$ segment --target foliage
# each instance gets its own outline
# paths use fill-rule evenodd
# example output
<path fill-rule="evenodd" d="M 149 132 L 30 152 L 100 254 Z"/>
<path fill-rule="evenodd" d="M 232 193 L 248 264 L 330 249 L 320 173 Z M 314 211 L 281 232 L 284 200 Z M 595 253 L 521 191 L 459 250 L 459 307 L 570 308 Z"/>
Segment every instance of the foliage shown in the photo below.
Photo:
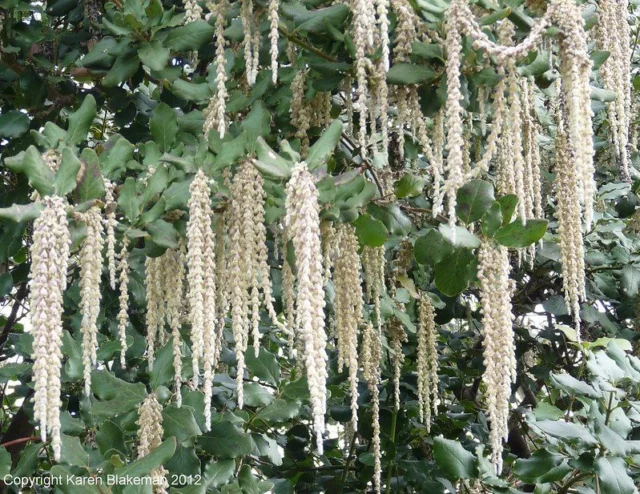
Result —
<path fill-rule="evenodd" d="M 243 410 L 236 408 L 236 360 L 229 324 L 213 386 L 212 430 L 205 432 L 203 392 L 182 386 L 182 407 L 173 405 L 173 348 L 170 341 L 159 349 L 151 371 L 145 353 L 145 259 L 176 248 L 185 235 L 190 184 L 199 168 L 211 179 L 212 208 L 219 214 L 229 205 L 229 179 L 245 156 L 252 156 L 265 181 L 269 261 L 277 311 L 282 309 L 282 272 L 273 248 L 285 209 L 285 184 L 305 148 L 291 119 L 292 79 L 306 69 L 305 101 L 330 91 L 332 124 L 309 128 L 310 147 L 305 158 L 317 181 L 322 220 L 353 224 L 361 246 L 385 247 L 389 273 L 399 265 L 399 252 L 410 249 L 410 269 L 382 296 L 382 321 L 400 318 L 407 332 L 400 384 L 400 410 L 394 410 L 391 352 L 385 339 L 380 392 L 383 485 L 387 492 L 526 492 L 635 493 L 640 482 L 640 371 L 637 305 L 640 286 L 638 183 L 619 181 L 605 103 L 616 97 L 601 86 L 598 70 L 607 54 L 594 50 L 593 98 L 598 189 L 594 225 L 584 236 L 588 299 L 581 305 L 582 341 L 578 342 L 563 299 L 558 226 L 551 192 L 555 179 L 552 137 L 541 134 L 545 218 L 523 222 L 517 216 L 517 196 L 496 193 L 492 175 L 464 183 L 457 195 L 458 226 L 452 229 L 445 218 L 432 215 L 433 195 L 428 172 L 430 166 L 415 137 L 407 131 L 400 159 L 397 132 L 391 135 L 389 164 L 377 153 L 365 160 L 347 127 L 344 84 L 351 100 L 356 50 L 348 28 L 353 16 L 345 3 L 284 1 L 280 7 L 280 66 L 277 84 L 272 82 L 267 41 L 260 52 L 261 69 L 253 86 L 245 84 L 239 1 L 232 4 L 225 35 L 231 42 L 224 52 L 229 79 L 229 132 L 203 135 L 203 111 L 215 88 L 214 18 L 183 24 L 183 6 L 171 0 L 47 1 L 4 0 L 0 2 L 0 150 L 2 157 L 0 200 L 0 291 L 5 309 L 0 317 L 0 476 L 33 477 L 62 474 L 85 479 L 110 475 L 140 477 L 163 465 L 173 492 L 273 493 L 306 492 L 368 492 L 373 474 L 371 396 L 364 379 L 359 381 L 358 441 L 347 441 L 343 430 L 350 417 L 347 371 L 338 372 L 336 348 L 328 346 L 328 427 L 322 456 L 316 453 L 307 380 L 289 355 L 287 334 L 272 324 L 265 313 L 261 319 L 262 347 L 257 358 L 249 346 Z M 31 337 L 26 316 L 32 222 L 42 210 L 32 194 L 69 196 L 73 259 L 87 231 L 72 215 L 104 203 L 106 179 L 117 185 L 118 245 L 125 235 L 131 243 L 126 368 L 119 364 L 118 291 L 110 289 L 104 269 L 97 356 L 89 397 L 83 395 L 83 366 L 78 262 L 72 262 L 64 300 L 62 458 L 52 462 L 49 444 L 39 442 L 33 419 Z M 478 305 L 477 252 L 483 238 L 513 249 L 538 246 L 534 259 L 524 261 L 512 250 L 517 366 L 504 471 L 498 477 L 488 459 L 488 426 L 483 399 L 482 318 Z M 392 91 L 414 84 L 430 126 L 446 98 L 443 50 L 439 43 L 414 40 L 410 60 L 392 65 L 386 77 Z M 418 417 L 416 335 L 418 292 L 428 292 L 436 311 L 441 404 L 428 433 Z M 152 454 L 136 459 L 137 406 L 153 391 L 163 406 L 164 441 Z M 478 113 L 479 90 L 494 87 L 502 76 L 485 66 L 470 42 L 463 45 L 462 105 L 471 113 Z M 537 13 L 531 2 L 478 0 L 479 22 L 490 30 L 507 17 L 517 26 L 518 40 L 526 36 Z M 518 64 L 519 73 L 533 78 L 541 94 L 535 113 L 544 129 L 554 125 L 549 109 L 542 102 L 558 72 L 549 68 L 550 53 L 541 47 Z M 425 27 L 443 40 L 447 0 L 411 2 Z M 475 160 L 487 142 L 476 119 L 468 136 Z M 187 324 L 183 326 L 183 383 L 192 378 Z M 60 153 L 60 169 L 52 172 L 41 156 L 50 149 Z M 328 319 L 334 306 L 334 284 L 329 280 L 326 289 Z M 588 27 L 598 21 L 592 1 L 583 10 Z M 297 46 L 296 60 L 287 63 L 286 46 Z M 79 487 L 61 486 L 61 492 L 75 492 Z M 133 490 L 116 485 L 112 493 Z M 83 491 L 104 492 L 93 485 Z"/>

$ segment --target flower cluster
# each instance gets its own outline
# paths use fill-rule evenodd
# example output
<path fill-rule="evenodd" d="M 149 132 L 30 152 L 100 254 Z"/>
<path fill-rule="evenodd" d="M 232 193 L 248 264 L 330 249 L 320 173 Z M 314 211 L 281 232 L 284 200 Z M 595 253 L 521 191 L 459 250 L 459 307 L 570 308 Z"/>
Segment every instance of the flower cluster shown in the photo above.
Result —
<path fill-rule="evenodd" d="M 91 383 L 91 369 L 97 362 L 97 339 L 98 329 L 97 322 L 100 311 L 101 292 L 100 288 L 102 265 L 102 249 L 104 244 L 102 218 L 99 208 L 94 206 L 85 213 L 77 213 L 78 219 L 86 224 L 86 236 L 81 248 L 79 256 L 80 264 L 80 279 L 79 283 L 81 296 L 80 307 L 82 314 L 81 331 L 83 339 L 82 343 L 84 372 L 85 392 L 89 396 Z"/>
<path fill-rule="evenodd" d="M 31 248 L 30 293 L 29 303 L 33 342 L 34 418 L 39 423 L 42 440 L 46 441 L 49 433 L 55 460 L 59 462 L 61 451 L 61 425 L 60 421 L 61 391 L 61 381 L 63 293 L 67 285 L 67 271 L 71 241 L 64 199 L 57 196 L 48 196 L 43 199 L 44 209 L 35 221 L 33 231 L 33 243 Z"/>
<path fill-rule="evenodd" d="M 225 50 L 226 42 L 224 34 L 226 24 L 225 15 L 228 8 L 228 0 L 222 0 L 214 4 L 209 2 L 209 9 L 216 19 L 215 24 L 215 35 L 216 55 L 215 64 L 216 72 L 214 93 L 207 107 L 204 111 L 205 122 L 203 129 L 204 135 L 207 136 L 211 130 L 215 129 L 219 133 L 221 138 L 225 135 L 227 127 L 227 123 L 225 115 L 228 93 L 226 87 L 227 76 L 225 66 Z"/>
<path fill-rule="evenodd" d="M 138 444 L 138 458 L 143 458 L 151 453 L 160 446 L 164 432 L 163 423 L 162 405 L 158 401 L 154 392 L 146 397 L 144 401 L 138 406 L 138 413 L 139 417 L 136 423 L 138 426 L 137 434 Z M 149 474 L 154 480 L 153 485 L 153 490 L 154 494 L 166 494 L 169 488 L 168 483 L 164 477 L 168 472 L 161 466 L 151 471 Z"/>
<path fill-rule="evenodd" d="M 372 418 L 373 433 L 372 438 L 372 447 L 374 458 L 374 468 L 373 481 L 374 491 L 379 494 L 381 487 L 381 457 L 380 426 L 379 411 L 380 413 L 379 390 L 378 386 L 380 381 L 380 363 L 382 356 L 382 346 L 380 333 L 371 323 L 367 323 L 363 329 L 360 362 L 363 370 L 362 374 L 367 383 L 368 388 L 371 394 Z"/>
<path fill-rule="evenodd" d="M 238 404 L 241 409 L 243 402 L 244 354 L 247 348 L 250 334 L 252 335 L 255 354 L 259 353 L 260 339 L 260 308 L 264 306 L 274 323 L 278 324 L 273 302 L 266 244 L 266 229 L 264 223 L 264 209 L 265 193 L 263 189 L 263 179 L 251 160 L 245 160 L 240 166 L 230 188 L 231 197 L 227 215 L 227 222 L 229 245 L 227 256 L 227 272 L 232 281 L 228 287 L 227 298 L 230 305 L 237 363 L 237 378 Z"/>
<path fill-rule="evenodd" d="M 431 410 L 436 414 L 439 403 L 438 392 L 438 359 L 436 343 L 436 332 L 434 319 L 435 315 L 433 306 L 427 294 L 422 294 L 418 302 L 418 329 L 417 362 L 418 384 L 418 393 L 420 408 L 420 418 L 425 423 L 428 433 L 430 429 Z"/>
<path fill-rule="evenodd" d="M 297 291 L 295 300 L 296 310 L 295 326 L 297 335 L 303 346 L 305 366 L 307 373 L 312 406 L 314 428 L 316 435 L 318 452 L 322 455 L 323 447 L 322 437 L 325 430 L 324 416 L 326 409 L 326 390 L 327 370 L 326 337 L 324 317 L 324 291 L 318 196 L 318 192 L 305 162 L 300 162 L 294 168 L 286 189 L 286 204 L 285 229 L 294 247 L 297 273 Z"/>
<path fill-rule="evenodd" d="M 511 385 L 515 380 L 516 367 L 514 337 L 512 325 L 513 316 L 512 311 L 511 296 L 514 286 L 509 277 L 510 269 L 508 249 L 497 244 L 491 239 L 483 239 L 479 252 L 478 278 L 480 282 L 480 298 L 483 317 L 483 341 L 485 370 L 483 376 L 483 382 L 486 388 L 485 392 L 488 418 L 490 423 L 490 437 L 492 449 L 492 461 L 498 474 L 502 469 L 502 459 L 503 443 L 508 436 L 509 403 L 511 395 Z"/>

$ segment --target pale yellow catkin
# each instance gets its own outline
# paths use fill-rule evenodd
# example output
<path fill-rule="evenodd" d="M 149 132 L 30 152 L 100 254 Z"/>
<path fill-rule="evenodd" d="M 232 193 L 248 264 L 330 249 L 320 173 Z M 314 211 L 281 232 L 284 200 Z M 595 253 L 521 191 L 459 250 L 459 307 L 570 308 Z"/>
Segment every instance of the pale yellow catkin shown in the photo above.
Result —
<path fill-rule="evenodd" d="M 379 494 L 381 489 L 381 452 L 380 429 L 380 419 L 379 415 L 380 409 L 379 397 L 380 367 L 380 363 L 382 356 L 382 345 L 380 332 L 370 323 L 365 323 L 363 330 L 360 358 L 360 364 L 362 368 L 362 374 L 367 383 L 368 388 L 371 395 L 372 419 L 372 428 L 373 432 L 371 441 L 374 458 L 373 488 L 375 493 Z"/>
<path fill-rule="evenodd" d="M 325 307 L 318 194 L 313 178 L 304 161 L 296 164 L 286 188 L 285 219 L 285 227 L 294 247 L 297 273 L 296 314 L 295 326 L 298 337 L 304 348 L 304 358 L 312 404 L 313 425 L 316 436 L 318 454 L 323 454 L 323 436 L 325 428 L 327 365 L 326 338 L 324 311 Z"/>
<path fill-rule="evenodd" d="M 122 240 L 122 244 L 119 256 L 118 268 L 120 272 L 119 279 L 119 310 L 117 318 L 118 322 L 118 334 L 121 345 L 120 358 L 120 364 L 123 369 L 126 368 L 126 362 L 127 340 L 126 330 L 129 322 L 128 310 L 129 306 L 129 296 L 128 291 L 129 273 L 128 252 L 129 238 L 125 235 Z"/>
<path fill-rule="evenodd" d="M 139 459 L 148 455 L 158 448 L 161 444 L 164 433 L 163 424 L 163 410 L 162 406 L 158 401 L 154 392 L 146 397 L 144 401 L 138 406 L 138 413 L 139 417 L 136 423 L 138 427 L 137 433 L 138 445 L 137 451 Z M 161 466 L 152 470 L 149 475 L 153 480 L 153 490 L 154 494 L 167 494 L 169 486 L 165 477 L 169 472 Z"/>
<path fill-rule="evenodd" d="M 101 293 L 102 249 L 104 244 L 102 219 L 99 207 L 92 207 L 88 212 L 77 214 L 77 218 L 86 224 L 86 236 L 79 253 L 80 267 L 80 279 L 79 283 L 81 296 L 80 307 L 82 315 L 81 327 L 85 390 L 86 395 L 90 394 L 92 368 L 97 364 L 97 340 L 98 328 L 97 323 L 100 310 Z"/>
<path fill-rule="evenodd" d="M 33 242 L 31 248 L 30 288 L 29 303 L 33 353 L 34 417 L 40 428 L 40 435 L 43 441 L 50 437 L 55 461 L 59 461 L 61 453 L 61 424 L 60 419 L 61 395 L 61 382 L 63 293 L 67 286 L 67 271 L 71 240 L 66 210 L 66 200 L 57 196 L 48 196 L 41 199 L 45 207 L 33 224 Z"/>
<path fill-rule="evenodd" d="M 418 334 L 417 357 L 418 391 L 420 418 L 426 426 L 427 432 L 430 432 L 431 412 L 437 413 L 437 408 L 439 404 L 438 381 L 438 358 L 436 342 L 435 314 L 434 308 L 428 295 L 422 293 L 418 303 Z"/>

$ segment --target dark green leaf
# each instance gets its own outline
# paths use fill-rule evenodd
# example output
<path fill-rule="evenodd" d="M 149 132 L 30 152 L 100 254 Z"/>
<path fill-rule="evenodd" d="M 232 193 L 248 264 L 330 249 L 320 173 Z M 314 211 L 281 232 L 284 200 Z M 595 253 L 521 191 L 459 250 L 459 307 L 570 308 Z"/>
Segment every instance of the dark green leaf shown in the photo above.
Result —
<path fill-rule="evenodd" d="M 637 492 L 633 479 L 629 476 L 625 462 L 622 458 L 614 457 L 601 457 L 596 459 L 595 466 L 596 472 L 600 480 L 601 494 L 633 494 Z"/>
<path fill-rule="evenodd" d="M 384 245 L 387 239 L 387 231 L 383 223 L 367 214 L 362 214 L 353 223 L 355 227 L 356 233 L 361 244 L 365 246 L 371 246 L 375 247 Z"/>
<path fill-rule="evenodd" d="M 417 262 L 421 264 L 435 265 L 451 255 L 454 251 L 454 247 L 443 236 L 438 230 L 433 229 L 417 239 L 414 245 L 414 255 Z"/>
<path fill-rule="evenodd" d="M 228 420 L 224 420 L 212 426 L 212 430 L 203 435 L 198 437 L 198 443 L 204 451 L 218 458 L 236 458 L 250 454 L 253 451 L 254 443 L 250 435 Z"/>
<path fill-rule="evenodd" d="M 183 406 L 179 408 L 174 405 L 171 405 L 164 408 L 162 413 L 163 417 L 163 427 L 166 435 L 175 437 L 180 443 L 184 442 L 201 434 L 200 428 L 198 426 L 191 410 L 187 407 Z"/>
<path fill-rule="evenodd" d="M 401 179 L 396 182 L 394 188 L 396 197 L 399 198 L 412 197 L 419 196 L 423 191 L 425 184 L 425 180 L 413 174 L 408 173 L 403 175 Z"/>
<path fill-rule="evenodd" d="M 526 247 L 533 244 L 542 238 L 546 232 L 548 220 L 528 220 L 526 224 L 522 224 L 522 220 L 518 219 L 511 223 L 498 229 L 495 236 L 496 241 L 502 245 L 508 247 L 515 247 L 519 248 Z"/>
<path fill-rule="evenodd" d="M 462 445 L 458 442 L 441 437 L 434 438 L 433 452 L 434 458 L 439 466 L 446 474 L 446 475 L 455 479 L 467 479 L 474 478 L 477 474 L 476 458 L 472 453 L 464 449 Z"/>
<path fill-rule="evenodd" d="M 95 151 L 90 148 L 85 148 L 81 154 L 80 158 L 84 165 L 82 174 L 77 187 L 76 187 L 74 195 L 77 202 L 81 203 L 104 197 L 105 191 L 104 180 L 101 173 L 99 159 Z"/>
<path fill-rule="evenodd" d="M 127 465 L 116 470 L 115 474 L 121 477 L 141 477 L 146 475 L 153 470 L 163 465 L 174 455 L 176 448 L 176 438 L 170 437 L 159 446 L 147 455 Z"/>
<path fill-rule="evenodd" d="M 493 237 L 502 224 L 503 219 L 502 215 L 502 211 L 499 202 L 495 202 L 483 216 L 481 221 L 481 225 L 482 233 L 487 236 Z"/>
<path fill-rule="evenodd" d="M 463 248 L 458 248 L 451 254 L 435 266 L 435 282 L 438 289 L 444 294 L 452 297 L 457 295 L 463 291 L 473 279 L 475 272 L 475 257 L 470 250 Z"/>
<path fill-rule="evenodd" d="M 165 103 L 159 103 L 153 111 L 150 121 L 150 128 L 151 134 L 154 140 L 159 146 L 162 152 L 167 152 L 175 142 L 178 130 L 177 117 L 174 110 Z"/>
<path fill-rule="evenodd" d="M 215 488 L 219 487 L 227 483 L 233 476 L 235 469 L 235 462 L 230 459 L 224 460 L 212 461 L 206 465 L 204 472 L 204 477 L 208 486 Z"/>
<path fill-rule="evenodd" d="M 164 42 L 165 46 L 176 51 L 193 51 L 197 50 L 207 42 L 211 40 L 216 29 L 203 20 L 198 20 L 180 27 L 171 29 Z"/>
<path fill-rule="evenodd" d="M 328 128 L 323 133 L 319 139 L 310 147 L 306 161 L 310 170 L 312 170 L 323 164 L 334 151 L 339 141 L 342 134 L 342 130 L 343 126 L 341 120 L 334 120 Z"/>
<path fill-rule="evenodd" d="M 170 52 L 168 48 L 163 47 L 161 42 L 157 40 L 151 40 L 153 41 L 143 43 L 138 50 L 138 55 L 141 62 L 152 70 L 159 71 L 165 68 L 170 58 Z"/>
<path fill-rule="evenodd" d="M 53 193 L 54 175 L 50 168 L 46 165 L 39 152 L 35 146 L 30 146 L 25 152 L 4 160 L 7 167 L 17 173 L 24 173 L 27 177 L 29 184 L 43 196 Z"/>
<path fill-rule="evenodd" d="M 140 214 L 141 204 L 141 198 L 138 197 L 136 190 L 136 182 L 134 178 L 128 177 L 125 182 L 123 188 L 122 188 L 118 197 L 118 206 L 123 212 L 126 218 L 133 224 Z"/>
<path fill-rule="evenodd" d="M 16 110 L 12 110 L 0 115 L 0 137 L 9 138 L 16 138 L 21 136 L 29 129 L 30 121 L 28 115 L 22 112 Z"/>
<path fill-rule="evenodd" d="M 62 155 L 60 167 L 56 174 L 55 178 L 54 187 L 57 195 L 61 196 L 65 196 L 70 193 L 75 189 L 77 182 L 77 177 L 82 165 L 81 161 L 77 157 L 73 151 L 69 147 L 65 147 L 62 152 Z"/>
<path fill-rule="evenodd" d="M 493 185 L 488 182 L 481 180 L 473 180 L 460 188 L 457 193 L 457 200 L 456 211 L 459 218 L 466 224 L 468 224 L 478 220 L 489 210 L 495 201 Z"/>
<path fill-rule="evenodd" d="M 37 218 L 44 207 L 44 205 L 40 203 L 32 203 L 25 205 L 15 204 L 6 208 L 0 208 L 0 218 L 9 220 L 17 223 L 30 221 Z"/>
<path fill-rule="evenodd" d="M 272 353 L 260 348 L 258 357 L 255 356 L 255 352 L 253 347 L 249 346 L 245 352 L 245 363 L 248 370 L 255 376 L 267 383 L 276 386 L 278 385 L 280 378 L 280 368 L 275 356 Z"/>
<path fill-rule="evenodd" d="M 387 82 L 390 84 L 400 85 L 417 84 L 422 84 L 433 81 L 437 76 L 436 72 L 430 67 L 426 65 L 419 65 L 408 63 L 396 63 L 391 67 L 387 73 Z"/>
<path fill-rule="evenodd" d="M 511 221 L 512 216 L 515 210 L 518 203 L 518 199 L 516 195 L 511 194 L 509 195 L 502 196 L 496 200 L 500 205 L 502 216 L 503 226 L 509 224 Z"/>
<path fill-rule="evenodd" d="M 286 421 L 297 416 L 300 407 L 299 403 L 295 402 L 287 401 L 283 399 L 276 399 L 274 402 L 267 406 L 258 413 L 258 417 L 264 421 L 277 423 Z"/>
<path fill-rule="evenodd" d="M 70 145 L 76 145 L 87 139 L 87 136 L 91 125 L 96 115 L 96 102 L 94 97 L 89 93 L 84 99 L 81 107 L 69 117 L 69 124 L 66 136 L 66 142 Z"/>

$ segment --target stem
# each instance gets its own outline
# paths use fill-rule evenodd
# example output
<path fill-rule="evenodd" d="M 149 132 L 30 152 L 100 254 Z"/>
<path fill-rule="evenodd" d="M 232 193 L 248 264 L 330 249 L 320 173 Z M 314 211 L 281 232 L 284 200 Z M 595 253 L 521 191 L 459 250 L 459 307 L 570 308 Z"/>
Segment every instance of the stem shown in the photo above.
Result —
<path fill-rule="evenodd" d="M 0 447 L 9 447 L 18 444 L 31 441 L 35 441 L 40 440 L 40 437 L 36 436 L 31 436 L 29 437 L 21 438 L 6 442 L 7 443 L 0 444 Z"/>
<path fill-rule="evenodd" d="M 290 33 L 286 29 L 282 27 L 278 27 L 278 30 L 282 36 L 283 36 L 289 41 L 300 47 L 309 51 L 330 62 L 336 62 L 336 59 L 326 54 L 317 48 L 309 44 L 305 41 Z"/>
<path fill-rule="evenodd" d="M 352 459 L 355 448 L 356 437 L 357 435 L 357 431 L 354 431 L 353 436 L 350 443 L 348 456 L 344 468 L 341 480 L 341 484 L 340 493 L 344 492 L 344 484 L 348 474 Z"/>
<path fill-rule="evenodd" d="M 610 395 L 607 407 L 607 410 L 605 420 L 605 425 L 608 425 L 612 411 L 612 404 L 614 393 L 615 392 L 611 392 Z"/>
<path fill-rule="evenodd" d="M 391 442 L 395 450 L 395 442 L 396 428 L 398 411 L 399 410 L 395 409 L 392 416 L 391 430 L 390 434 Z M 391 485 L 392 473 L 394 465 L 394 461 L 390 461 L 387 474 L 386 487 L 386 494 L 390 494 L 391 490 Z"/>

